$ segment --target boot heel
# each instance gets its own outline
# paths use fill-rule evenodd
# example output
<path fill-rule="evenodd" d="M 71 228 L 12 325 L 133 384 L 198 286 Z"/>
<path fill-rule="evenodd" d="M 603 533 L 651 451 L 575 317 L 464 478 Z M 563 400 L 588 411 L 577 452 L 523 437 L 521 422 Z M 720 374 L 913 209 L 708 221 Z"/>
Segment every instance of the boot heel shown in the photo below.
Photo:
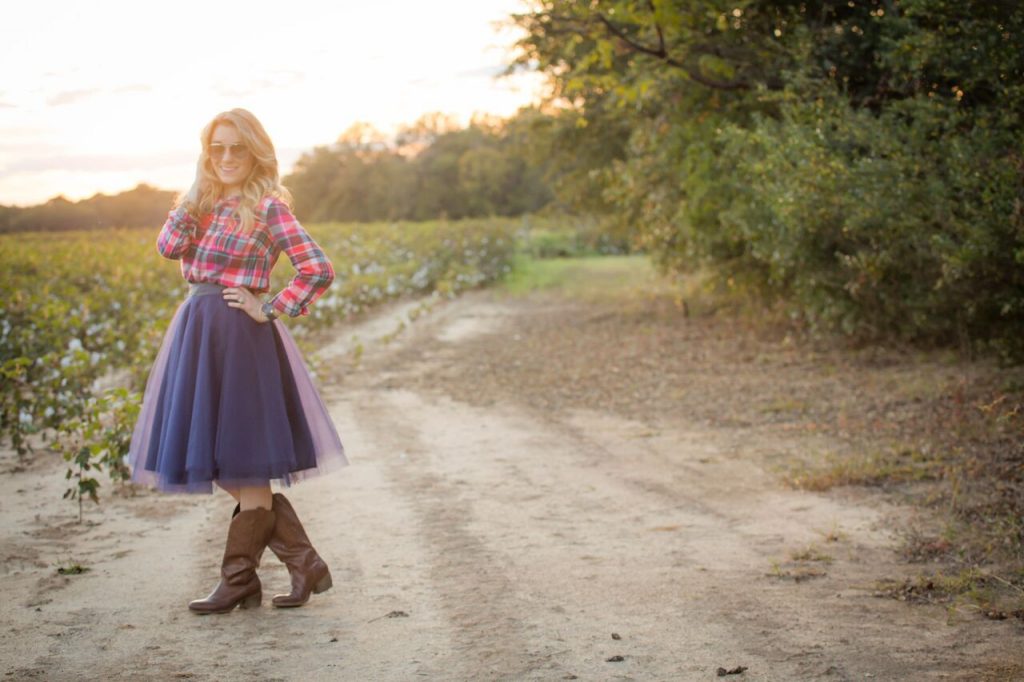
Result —
<path fill-rule="evenodd" d="M 319 580 L 314 587 L 313 592 L 318 594 L 324 592 L 333 586 L 331 575 L 329 573 Z"/>
<path fill-rule="evenodd" d="M 262 592 L 257 592 L 246 597 L 239 602 L 239 608 L 247 609 L 248 608 L 257 608 L 261 606 L 262 600 Z"/>

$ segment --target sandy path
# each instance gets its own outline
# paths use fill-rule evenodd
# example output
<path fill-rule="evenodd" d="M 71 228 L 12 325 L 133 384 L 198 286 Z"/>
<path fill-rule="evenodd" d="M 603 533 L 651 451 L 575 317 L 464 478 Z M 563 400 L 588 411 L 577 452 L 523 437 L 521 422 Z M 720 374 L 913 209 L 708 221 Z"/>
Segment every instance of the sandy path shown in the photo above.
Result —
<path fill-rule="evenodd" d="M 108 496 L 100 508 L 89 507 L 85 526 L 75 524 L 73 507 L 62 500 L 62 463 L 50 456 L 0 477 L 3 619 L 0 645 L 5 679 L 158 679 L 233 680 L 583 679 L 716 680 L 717 667 L 747 666 L 746 680 L 1010 679 L 1024 669 L 1019 637 L 1005 623 L 947 618 L 940 607 L 913 607 L 872 596 L 878 576 L 913 575 L 895 557 L 888 522 L 908 512 L 845 496 L 787 490 L 747 458 L 739 457 L 738 434 L 683 424 L 657 427 L 598 412 L 576 411 L 552 414 L 513 405 L 469 406 L 407 381 L 438 363 L 457 361 L 459 343 L 490 333 L 497 344 L 515 312 L 487 293 L 440 306 L 388 344 L 366 343 L 409 311 L 400 306 L 342 335 L 361 338 L 367 349 L 358 368 L 352 368 L 344 340 L 322 351 L 337 374 L 324 393 L 354 464 L 339 474 L 301 484 L 289 494 L 334 575 L 335 588 L 299 610 L 260 609 L 208 617 L 192 616 L 185 604 L 213 588 L 230 504 L 227 497 Z M 268 593 L 286 587 L 288 573 L 268 552 L 260 572 Z M 92 568 L 82 576 L 58 576 L 55 567 L 72 559 Z M 809 547 L 832 561 L 793 560 L 792 553 Z M 3 459 L 4 471 L 15 465 L 9 452 Z"/>

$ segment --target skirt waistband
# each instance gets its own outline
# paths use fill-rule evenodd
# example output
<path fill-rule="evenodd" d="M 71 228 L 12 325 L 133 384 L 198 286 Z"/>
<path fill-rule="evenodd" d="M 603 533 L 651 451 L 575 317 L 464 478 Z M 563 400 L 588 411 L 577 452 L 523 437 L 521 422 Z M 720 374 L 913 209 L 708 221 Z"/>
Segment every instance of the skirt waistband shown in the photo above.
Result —
<path fill-rule="evenodd" d="M 221 293 L 227 287 L 224 285 L 208 282 L 203 282 L 199 283 L 190 283 L 188 297 L 215 294 Z"/>

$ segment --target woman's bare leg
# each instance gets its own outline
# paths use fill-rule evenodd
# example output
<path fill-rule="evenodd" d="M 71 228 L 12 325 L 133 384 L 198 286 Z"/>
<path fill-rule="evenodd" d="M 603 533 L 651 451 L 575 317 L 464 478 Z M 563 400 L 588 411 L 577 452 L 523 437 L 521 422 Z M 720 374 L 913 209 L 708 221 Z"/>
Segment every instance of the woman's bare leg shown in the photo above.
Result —
<path fill-rule="evenodd" d="M 234 498 L 236 502 L 240 502 L 240 489 L 236 488 L 232 488 L 226 487 L 215 481 L 216 485 L 224 490 Z"/>
<path fill-rule="evenodd" d="M 273 501 L 271 489 L 269 485 L 265 486 L 258 486 L 234 488 L 226 487 L 217 482 L 218 487 L 220 487 L 233 497 L 239 503 L 241 512 L 257 508 L 271 509 Z"/>
<path fill-rule="evenodd" d="M 243 487 L 239 489 L 239 502 L 241 511 L 246 511 L 258 508 L 262 508 L 268 510 L 272 509 L 273 500 L 270 485 L 263 486 Z"/>

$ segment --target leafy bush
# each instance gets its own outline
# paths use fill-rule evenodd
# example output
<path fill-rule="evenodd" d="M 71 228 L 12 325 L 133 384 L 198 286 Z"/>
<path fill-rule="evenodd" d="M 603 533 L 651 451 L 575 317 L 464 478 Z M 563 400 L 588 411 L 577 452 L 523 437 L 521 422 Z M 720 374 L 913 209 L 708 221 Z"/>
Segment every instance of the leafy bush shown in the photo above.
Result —
<path fill-rule="evenodd" d="M 1024 328 L 1024 234 L 1021 230 L 1022 180 L 1020 159 L 1004 152 L 1021 146 L 1024 139 L 1006 131 L 964 126 L 962 114 L 943 101 L 912 99 L 893 105 L 880 115 L 853 108 L 840 99 L 784 103 L 780 118 L 759 117 L 751 126 L 726 125 L 718 138 L 720 149 L 719 167 L 728 167 L 730 205 L 715 211 L 703 211 L 699 202 L 688 207 L 694 231 L 723 236 L 743 245 L 741 257 L 720 262 L 724 276 L 742 278 L 744 270 L 758 274 L 757 285 L 789 299 L 812 323 L 874 340 L 886 336 L 954 343 L 969 339 L 988 341 L 1010 355 L 1024 350 L 1013 330 Z"/>
<path fill-rule="evenodd" d="M 617 236 L 605 229 L 601 222 L 595 219 L 564 216 L 537 218 L 524 217 L 518 235 L 517 252 L 534 258 L 563 258 L 596 255 L 626 254 L 633 250 L 630 238 L 623 236 Z"/>

